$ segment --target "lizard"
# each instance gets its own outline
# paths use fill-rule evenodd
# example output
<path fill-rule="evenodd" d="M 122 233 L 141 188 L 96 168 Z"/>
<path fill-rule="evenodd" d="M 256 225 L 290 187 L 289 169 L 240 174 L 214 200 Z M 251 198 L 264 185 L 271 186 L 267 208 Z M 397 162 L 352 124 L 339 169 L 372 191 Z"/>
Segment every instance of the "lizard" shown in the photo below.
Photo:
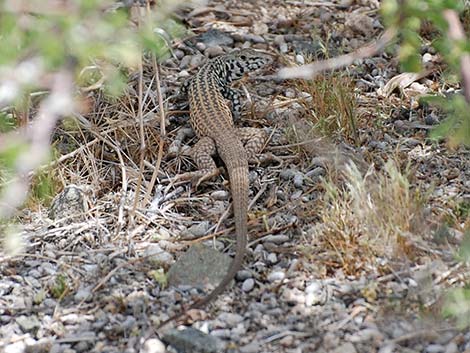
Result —
<path fill-rule="evenodd" d="M 213 157 L 217 153 L 226 166 L 229 177 L 235 223 L 236 241 L 236 248 L 235 255 L 224 278 L 220 282 L 207 296 L 194 302 L 187 309 L 180 312 L 161 323 L 158 328 L 163 327 L 168 323 L 183 316 L 188 310 L 203 307 L 222 293 L 241 268 L 247 244 L 247 219 L 249 186 L 248 173 L 248 162 L 257 161 L 256 156 L 262 149 L 267 137 L 263 130 L 252 128 L 236 128 L 233 121 L 239 117 L 241 109 L 239 93 L 229 86 L 233 81 L 242 78 L 245 73 L 257 70 L 271 63 L 274 59 L 270 54 L 252 49 L 243 49 L 214 58 L 201 67 L 197 73 L 183 84 L 180 95 L 189 97 L 190 123 L 199 141 L 193 146 L 188 154 L 195 161 L 199 171 L 182 174 L 179 179 L 188 179 L 197 180 L 196 188 L 201 182 L 219 175 L 220 171 L 215 164 Z M 225 100 L 229 100 L 233 103 L 231 109 Z"/>

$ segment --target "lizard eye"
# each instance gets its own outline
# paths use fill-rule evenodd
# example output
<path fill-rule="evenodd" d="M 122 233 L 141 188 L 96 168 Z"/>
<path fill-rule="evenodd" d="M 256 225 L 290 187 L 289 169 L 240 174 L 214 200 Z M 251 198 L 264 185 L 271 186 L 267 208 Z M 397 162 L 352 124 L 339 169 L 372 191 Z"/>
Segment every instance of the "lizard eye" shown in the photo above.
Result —
<path fill-rule="evenodd" d="M 240 57 L 242 60 L 246 60 L 246 56 L 245 55 L 241 55 Z"/>

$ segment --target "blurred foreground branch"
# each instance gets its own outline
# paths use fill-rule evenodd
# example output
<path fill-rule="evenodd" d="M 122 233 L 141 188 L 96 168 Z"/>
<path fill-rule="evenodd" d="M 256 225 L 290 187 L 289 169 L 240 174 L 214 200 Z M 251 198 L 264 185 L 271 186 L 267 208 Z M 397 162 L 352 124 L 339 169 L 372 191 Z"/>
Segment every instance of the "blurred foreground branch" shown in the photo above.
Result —
<path fill-rule="evenodd" d="M 12 173 L 12 183 L 5 187 L 1 190 L 0 197 L 0 219 L 7 219 L 13 215 L 17 207 L 22 205 L 27 197 L 29 186 L 29 181 L 28 174 L 47 161 L 50 155 L 50 141 L 53 130 L 58 120 L 72 112 L 74 108 L 73 93 L 73 76 L 70 70 L 64 68 L 53 75 L 51 79 L 51 90 L 49 96 L 45 98 L 39 108 L 37 116 L 35 120 L 21 132 L 15 131 L 6 135 L 0 143 L 0 152 L 10 146 L 21 146 L 21 151 L 15 161 Z"/>
<path fill-rule="evenodd" d="M 311 79 L 318 74 L 324 71 L 333 70 L 352 64 L 354 61 L 374 56 L 383 51 L 388 44 L 392 41 L 396 34 L 396 30 L 392 27 L 385 31 L 379 39 L 350 53 L 333 58 L 316 62 L 298 67 L 286 68 L 280 70 L 278 74 L 281 79 L 289 79 L 296 78 Z"/>
<path fill-rule="evenodd" d="M 453 10 L 443 10 L 443 16 L 448 24 L 448 36 L 451 40 L 460 41 L 465 41 L 466 39 L 465 33 L 457 12 Z M 462 88 L 465 99 L 468 104 L 470 104 L 470 54 L 466 53 L 462 53 L 460 60 L 460 67 L 462 79 Z"/>

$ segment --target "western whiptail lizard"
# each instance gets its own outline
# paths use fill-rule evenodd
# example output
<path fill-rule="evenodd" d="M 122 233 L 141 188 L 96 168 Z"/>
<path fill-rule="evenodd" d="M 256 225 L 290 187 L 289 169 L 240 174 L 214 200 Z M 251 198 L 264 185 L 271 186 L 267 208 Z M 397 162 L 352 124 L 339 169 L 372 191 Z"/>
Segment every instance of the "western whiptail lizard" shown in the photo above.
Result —
<path fill-rule="evenodd" d="M 253 128 L 235 128 L 233 118 L 238 118 L 240 111 L 240 99 L 238 93 L 229 86 L 233 81 L 241 78 L 245 73 L 256 70 L 272 62 L 272 57 L 268 54 L 251 49 L 242 50 L 218 57 L 203 65 L 196 75 L 183 84 L 182 93 L 188 95 L 190 111 L 190 122 L 199 140 L 189 153 L 197 165 L 199 171 L 184 174 L 178 179 L 198 179 L 197 184 L 219 174 L 219 170 L 212 157 L 217 154 L 221 157 L 228 171 L 233 202 L 233 208 L 236 232 L 236 253 L 226 275 L 211 293 L 205 297 L 195 302 L 186 310 L 171 317 L 162 323 L 159 328 L 171 321 L 180 317 L 188 310 L 204 306 L 220 294 L 235 276 L 241 267 L 247 243 L 247 215 L 249 186 L 248 175 L 248 162 L 256 159 L 256 155 L 261 151 L 266 140 L 266 134 L 261 130 Z M 228 98 L 232 103 L 232 111 L 227 103 Z"/>

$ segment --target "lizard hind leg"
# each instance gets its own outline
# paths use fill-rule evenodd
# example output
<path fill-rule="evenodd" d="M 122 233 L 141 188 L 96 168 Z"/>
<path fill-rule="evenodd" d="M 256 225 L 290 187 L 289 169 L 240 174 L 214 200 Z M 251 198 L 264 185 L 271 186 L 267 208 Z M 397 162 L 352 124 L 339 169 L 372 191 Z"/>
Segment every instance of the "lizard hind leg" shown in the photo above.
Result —
<path fill-rule="evenodd" d="M 178 176 L 177 179 L 180 181 L 190 180 L 194 184 L 196 188 L 203 182 L 212 178 L 220 174 L 220 172 L 215 163 L 213 157 L 216 153 L 216 147 L 214 141 L 208 137 L 203 137 L 192 147 L 188 154 L 196 164 L 198 169 L 197 171 L 185 173 Z"/>
<path fill-rule="evenodd" d="M 267 139 L 267 134 L 263 130 L 255 128 L 249 127 L 243 127 L 237 129 L 237 133 L 244 146 L 249 160 L 256 160 L 258 154 L 260 154 L 262 150 Z"/>
<path fill-rule="evenodd" d="M 253 164 L 268 164 L 274 162 L 276 162 L 282 165 L 282 161 L 271 153 L 261 153 L 268 138 L 267 133 L 263 130 L 257 128 L 247 127 L 243 127 L 236 130 L 240 139 L 244 145 L 248 158 L 249 162 Z"/>

